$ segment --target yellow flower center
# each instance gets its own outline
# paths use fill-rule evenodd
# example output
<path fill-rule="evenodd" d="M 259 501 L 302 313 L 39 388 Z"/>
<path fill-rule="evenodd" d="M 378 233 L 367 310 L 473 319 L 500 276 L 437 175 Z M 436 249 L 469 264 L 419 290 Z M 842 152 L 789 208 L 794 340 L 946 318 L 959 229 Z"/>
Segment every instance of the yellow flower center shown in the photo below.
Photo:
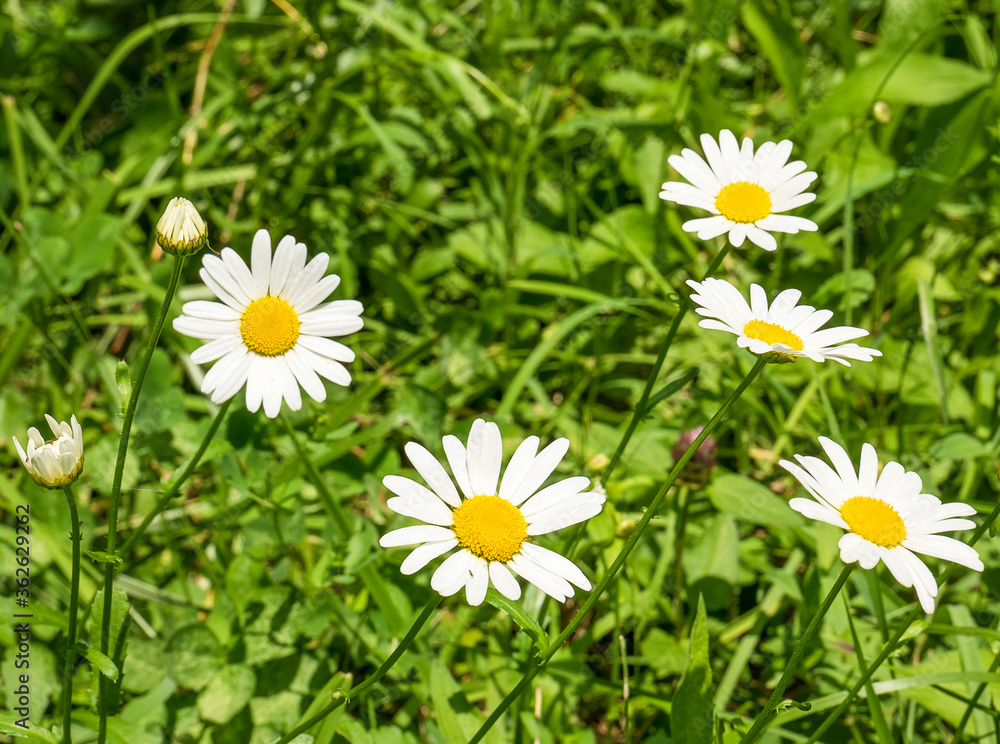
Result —
<path fill-rule="evenodd" d="M 743 334 L 750 338 L 761 341 L 769 345 L 779 343 L 798 351 L 803 349 L 803 342 L 799 336 L 775 324 L 759 320 L 752 320 L 743 327 Z"/>
<path fill-rule="evenodd" d="M 719 193 L 716 198 L 716 206 L 722 215 L 733 222 L 745 224 L 753 223 L 766 217 L 771 213 L 772 204 L 769 193 L 761 186 L 743 181 L 727 184 Z"/>
<path fill-rule="evenodd" d="M 906 538 L 906 530 L 904 521 L 893 507 L 881 500 L 865 496 L 858 496 L 847 500 L 840 509 L 841 518 L 848 524 L 850 531 L 879 546 L 890 548 L 900 545 Z"/>
<path fill-rule="evenodd" d="M 296 312 L 286 301 L 272 296 L 265 296 L 251 302 L 244 312 L 240 321 L 240 330 L 244 343 L 249 350 L 259 355 L 272 357 L 282 355 L 293 348 L 299 336 L 300 321 Z"/>
<path fill-rule="evenodd" d="M 487 561 L 507 562 L 517 554 L 527 537 L 527 524 L 519 508 L 507 500 L 496 495 L 478 495 L 464 501 L 453 513 L 453 528 L 460 546 L 473 554 Z"/>

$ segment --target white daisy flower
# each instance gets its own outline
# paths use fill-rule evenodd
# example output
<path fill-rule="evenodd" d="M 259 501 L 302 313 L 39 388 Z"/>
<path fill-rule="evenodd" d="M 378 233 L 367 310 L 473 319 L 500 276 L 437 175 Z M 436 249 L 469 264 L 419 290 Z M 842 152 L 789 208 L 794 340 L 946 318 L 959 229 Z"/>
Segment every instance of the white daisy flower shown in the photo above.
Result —
<path fill-rule="evenodd" d="M 795 456 L 801 466 L 782 460 L 779 464 L 791 473 L 815 499 L 794 498 L 788 504 L 806 517 L 835 525 L 849 531 L 838 542 L 844 563 L 859 562 L 864 569 L 872 569 L 882 560 L 902 586 L 915 587 L 922 608 L 928 613 L 933 612 L 938 589 L 933 573 L 914 553 L 952 561 L 980 572 L 985 567 L 975 549 L 958 540 L 938 534 L 947 531 L 975 528 L 975 522 L 962 518 L 976 513 L 972 506 L 964 503 L 943 504 L 937 497 L 922 492 L 922 481 L 916 473 L 907 471 L 897 462 L 887 462 L 879 476 L 877 455 L 873 445 L 865 444 L 862 449 L 860 468 L 857 474 L 846 450 L 829 439 L 820 436 L 819 441 L 834 467 L 815 457 Z"/>
<path fill-rule="evenodd" d="M 802 295 L 799 290 L 789 289 L 780 293 L 769 306 L 764 288 L 752 283 L 749 305 L 737 288 L 725 280 L 707 278 L 701 283 L 689 280 L 687 284 L 697 292 L 691 297 L 697 305 L 696 312 L 707 318 L 698 324 L 704 328 L 730 332 L 738 336 L 738 345 L 757 355 L 775 354 L 782 361 L 794 361 L 794 357 L 804 357 L 820 362 L 830 359 L 849 367 L 848 359 L 868 361 L 882 355 L 880 351 L 844 342 L 868 335 L 868 331 L 852 327 L 836 327 L 819 330 L 833 315 L 832 311 L 796 304 Z"/>
<path fill-rule="evenodd" d="M 13 437 L 14 444 L 22 463 L 34 481 L 40 485 L 53 490 L 69 485 L 77 479 L 83 467 L 84 462 L 82 429 L 74 414 L 69 422 L 58 422 L 51 416 L 46 413 L 45 417 L 55 438 L 47 443 L 37 428 L 31 427 L 28 431 L 27 449 L 22 448 L 16 437 Z"/>
<path fill-rule="evenodd" d="M 490 582 L 505 596 L 516 601 L 522 590 L 512 571 L 561 603 L 574 594 L 571 584 L 588 591 L 592 586 L 578 566 L 559 554 L 535 544 L 533 538 L 586 520 L 600 513 L 606 497 L 599 492 L 582 493 L 590 484 L 589 477 L 570 477 L 538 490 L 564 457 L 570 442 L 560 437 L 538 453 L 539 438 L 531 435 L 518 446 L 501 479 L 502 441 L 498 425 L 477 419 L 471 428 L 467 450 L 456 436 L 443 437 L 444 450 L 462 495 L 437 459 L 425 448 L 411 441 L 404 452 L 430 489 L 410 479 L 394 475 L 384 477 L 384 486 L 398 496 L 388 499 L 387 506 L 397 513 L 425 521 L 424 525 L 406 527 L 388 533 L 379 540 L 382 547 L 418 545 L 401 564 L 401 573 L 408 575 L 420 570 L 430 561 L 458 547 L 433 573 L 430 586 L 444 596 L 451 596 L 464 587 L 468 602 L 475 607 L 483 602 Z"/>
<path fill-rule="evenodd" d="M 306 246 L 287 235 L 279 242 L 272 261 L 270 234 L 261 228 L 253 238 L 251 268 L 230 247 L 223 250 L 220 257 L 206 254 L 199 276 L 222 302 L 192 301 L 182 307 L 183 314 L 172 322 L 176 331 L 208 342 L 190 355 L 193 362 L 200 364 L 219 359 L 205 376 L 200 388 L 217 404 L 231 398 L 246 384 L 246 406 L 253 413 L 263 405 L 266 416 L 274 418 L 279 412 L 283 399 L 293 411 L 301 408 L 300 386 L 317 402 L 325 400 L 326 390 L 319 376 L 346 387 L 352 378 L 342 363 L 351 363 L 356 354 L 348 347 L 327 337 L 348 335 L 363 328 L 361 303 L 353 299 L 320 304 L 341 282 L 337 275 L 324 276 L 330 257 L 322 252 L 306 265 Z"/>
<path fill-rule="evenodd" d="M 817 225 L 810 220 L 781 213 L 812 202 L 816 194 L 802 192 L 817 178 L 815 172 L 805 172 L 806 164 L 801 161 L 787 162 L 793 146 L 789 140 L 763 143 L 754 155 L 752 140 L 745 138 L 741 148 L 731 131 L 722 130 L 717 143 L 709 134 L 700 135 L 707 162 L 691 149 L 684 149 L 680 155 L 672 155 L 667 162 L 691 183 L 667 182 L 662 185 L 661 199 L 707 210 L 715 216 L 688 221 L 681 226 L 685 231 L 696 232 L 700 239 L 710 239 L 726 233 L 732 246 L 739 247 L 747 238 L 763 249 L 773 251 L 778 246 L 770 232 L 794 233 L 817 230 Z"/>

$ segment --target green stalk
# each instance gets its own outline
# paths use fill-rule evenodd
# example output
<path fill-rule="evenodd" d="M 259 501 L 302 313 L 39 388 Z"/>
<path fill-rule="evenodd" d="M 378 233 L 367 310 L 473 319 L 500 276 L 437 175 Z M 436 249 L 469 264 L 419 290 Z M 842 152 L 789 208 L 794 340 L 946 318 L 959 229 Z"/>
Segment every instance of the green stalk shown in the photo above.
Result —
<path fill-rule="evenodd" d="M 106 554 L 109 559 L 115 555 L 118 513 L 122 478 L 132 426 L 142 385 L 180 279 L 185 257 L 175 256 L 167 289 L 161 306 L 159 315 L 151 332 L 125 411 L 110 495 Z M 109 651 L 114 575 L 114 563 L 109 560 L 105 565 L 105 580 L 102 617 L 101 652 L 107 656 Z M 104 675 L 100 675 L 99 687 L 100 712 L 97 744 L 107 744 L 107 727 L 108 681 Z"/>
<path fill-rule="evenodd" d="M 684 579 L 684 570 L 682 561 L 686 535 L 686 527 L 692 495 L 690 489 L 687 485 L 681 485 L 677 500 L 679 511 L 675 528 L 674 559 L 674 590 L 675 612 L 675 625 L 679 630 L 683 628 L 686 598 Z"/>
<path fill-rule="evenodd" d="M 886 642 L 878 655 L 867 668 L 839 705 L 826 717 L 823 722 L 809 737 L 805 744 L 814 744 L 835 721 L 839 720 L 862 688 L 881 665 L 892 653 L 910 627 L 924 612 L 918 603 L 906 617 L 890 640 Z M 974 546 L 990 528 L 1000 515 L 1000 499 L 986 519 L 977 529 L 969 541 L 969 546 Z M 945 582 L 956 564 L 949 564 L 936 580 L 940 587 Z M 1000 475 L 1000 466 L 997 473 Z"/>
<path fill-rule="evenodd" d="M 659 510 L 669 490 L 703 442 L 724 418 L 732 406 L 760 373 L 768 362 L 759 357 L 753 367 L 700 433 L 671 471 L 646 509 L 643 516 L 621 550 L 574 617 L 541 657 L 522 677 L 518 683 L 507 695 L 470 740 L 468 744 L 477 744 L 506 710 L 521 694 L 534 678 L 576 630 L 598 601 L 637 544 L 647 526 Z"/>
<path fill-rule="evenodd" d="M 627 446 L 641 419 L 645 416 L 649 399 L 670 348 L 676 336 L 682 321 L 692 304 L 689 294 L 685 294 L 668 331 L 667 335 L 647 378 L 641 397 L 633 412 L 625 433 L 619 443 L 608 467 L 603 471 L 600 481 L 602 486 L 606 486 L 608 479 L 619 463 Z M 728 253 L 729 247 L 728 241 L 717 255 L 710 265 L 702 281 L 714 272 Z"/>
<path fill-rule="evenodd" d="M 753 744 L 763 733 L 771 721 L 775 710 L 782 699 L 784 692 L 791 681 L 807 648 L 818 629 L 822 620 L 857 564 L 848 562 L 844 567 L 833 586 L 826 596 L 796 645 L 778 683 L 761 713 L 756 717 L 748 733 L 741 739 L 740 744 Z"/>
<path fill-rule="evenodd" d="M 64 681 L 63 744 L 72 744 L 71 733 L 71 723 L 73 680 L 76 658 L 77 622 L 79 598 L 79 585 L 81 565 L 81 544 L 82 538 L 77 503 L 71 488 L 68 484 L 63 488 L 69 506 L 71 521 L 72 561 L 68 632 L 67 637 Z"/>
<path fill-rule="evenodd" d="M 378 669 L 373 674 L 357 685 L 353 687 L 345 693 L 335 692 L 333 701 L 318 713 L 280 738 L 275 744 L 287 744 L 295 739 L 299 735 L 307 731 L 320 722 L 342 705 L 359 696 L 377 683 L 395 664 L 412 643 L 420 630 L 444 598 L 435 593 L 398 645 Z"/>
<path fill-rule="evenodd" d="M 306 468 L 309 479 L 316 488 L 324 507 L 337 529 L 340 536 L 345 539 L 353 534 L 354 530 L 340 505 L 331 492 L 322 475 L 311 460 L 301 443 L 293 426 L 287 417 L 282 413 L 281 419 L 292 441 L 298 456 Z M 383 613 L 391 629 L 401 629 L 405 621 L 396 603 L 386 590 L 385 584 L 370 563 L 360 569 L 359 574 L 372 597 Z"/>
<path fill-rule="evenodd" d="M 127 555 L 130 549 L 146 531 L 151 523 L 164 509 L 173 498 L 180 493 L 179 488 L 190 476 L 198 465 L 201 459 L 218 430 L 232 402 L 233 397 L 222 403 L 216 415 L 197 450 L 180 472 L 168 482 L 160 499 L 153 509 L 146 515 L 142 522 L 123 544 L 118 551 L 119 556 Z"/>

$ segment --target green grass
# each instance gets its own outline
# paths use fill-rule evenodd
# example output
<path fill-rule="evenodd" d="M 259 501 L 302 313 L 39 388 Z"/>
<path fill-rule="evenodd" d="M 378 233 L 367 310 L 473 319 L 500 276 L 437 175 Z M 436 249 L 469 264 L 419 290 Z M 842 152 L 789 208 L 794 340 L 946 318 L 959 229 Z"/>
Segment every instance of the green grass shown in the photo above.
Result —
<path fill-rule="evenodd" d="M 125 558 L 116 609 L 131 608 L 113 742 L 270 742 L 375 670 L 431 597 L 428 571 L 401 577 L 402 551 L 377 547 L 384 531 L 411 523 L 386 509 L 383 475 L 409 472 L 401 447 L 417 440 L 439 455 L 444 433 L 465 437 L 476 416 L 498 421 L 508 455 L 527 434 L 573 442 L 560 474 L 598 477 L 619 441 L 683 295 L 721 248 L 680 230 L 695 212 L 658 199 L 670 155 L 725 127 L 760 141 L 788 138 L 818 178 L 816 202 L 795 212 L 818 222 L 821 231 L 784 237 L 773 255 L 748 245 L 732 250 L 715 277 L 804 291 L 804 301 L 870 331 L 883 356 L 872 363 L 770 366 L 717 432 L 719 462 L 708 484 L 690 486 L 682 573 L 675 570 L 676 490 L 589 618 L 534 682 L 538 693 L 522 696 L 486 742 L 736 742 L 765 702 L 795 643 L 840 570 L 836 529 L 808 523 L 783 503 L 800 490 L 776 463 L 794 453 L 818 454 L 817 435 L 834 437 L 857 458 L 864 441 L 922 475 L 926 491 L 991 512 L 997 498 L 1000 283 L 997 48 L 1000 20 L 988 2 L 636 2 L 303 2 L 294 18 L 263 0 L 237 4 L 210 62 L 201 117 L 188 114 L 202 56 L 220 10 L 214 3 L 101 4 L 12 1 L 0 22 L 0 438 L 8 455 L 0 475 L 1 549 L 14 556 L 14 506 L 31 504 L 32 720 L 43 742 L 61 721 L 61 672 L 70 572 L 67 510 L 61 494 L 39 490 L 18 464 L 11 441 L 49 413 L 84 424 L 87 466 L 78 485 L 85 549 L 102 550 L 121 416 L 116 361 L 137 365 L 168 280 L 170 259 L 151 253 L 153 226 L 170 196 L 187 195 L 208 220 L 213 248 L 231 245 L 245 258 L 257 228 L 295 235 L 344 279 L 334 298 L 362 300 L 366 329 L 346 341 L 358 352 L 353 385 L 288 417 L 310 466 L 283 425 L 241 410 L 241 396 L 191 481 Z M 998 742 L 996 647 L 1000 586 L 992 534 L 978 543 L 987 571 L 954 570 L 931 617 L 921 618 L 821 740 L 949 743 L 973 693 L 989 682 L 959 741 Z M 460 597 L 445 601 L 410 653 L 373 689 L 314 729 L 315 742 L 465 742 L 521 676 L 534 655 L 532 636 L 496 607 L 469 608 Z M 573 556 L 597 583 L 674 462 L 669 452 L 681 432 L 706 422 L 754 363 L 728 335 L 701 330 L 686 317 L 654 390 L 680 378 L 686 386 L 655 403 L 607 484 L 608 506 L 583 529 L 556 534 L 542 543 Z M 764 741 L 806 741 L 909 615 L 916 598 L 883 569 L 852 574 L 785 695 L 812 708 L 783 711 Z M 120 516 L 125 540 L 199 444 L 215 413 L 186 357 L 198 344 L 167 326 L 151 364 L 135 419 Z M 13 562 L 0 580 L 0 687 L 8 712 L 14 707 Z M 94 740 L 97 672 L 82 661 L 75 676 L 75 742 Z M 103 566 L 84 556 L 81 637 L 98 647 Z M 588 594 L 561 608 L 531 590 L 519 605 L 553 640 Z M 189 259 L 170 317 L 205 292 Z M 322 488 L 331 493 L 349 529 L 331 519 Z M 12 732 L 12 713 L 0 711 L 0 742 Z M 885 124 L 871 113 L 879 99 L 892 107 Z"/>

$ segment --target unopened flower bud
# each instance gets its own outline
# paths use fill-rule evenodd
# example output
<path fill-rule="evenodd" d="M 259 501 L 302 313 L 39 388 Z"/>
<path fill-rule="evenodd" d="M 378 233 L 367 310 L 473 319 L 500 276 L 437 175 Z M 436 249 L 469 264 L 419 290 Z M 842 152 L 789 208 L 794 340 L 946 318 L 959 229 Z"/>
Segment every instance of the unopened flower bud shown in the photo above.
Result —
<path fill-rule="evenodd" d="M 883 124 L 887 124 L 891 121 L 893 113 L 891 105 L 884 101 L 880 100 L 874 104 L 872 113 L 876 120 Z"/>
<path fill-rule="evenodd" d="M 175 197 L 168 204 L 156 227 L 156 241 L 165 252 L 175 255 L 186 256 L 198 252 L 208 244 L 207 224 L 193 204 L 183 197 Z"/>
<path fill-rule="evenodd" d="M 610 458 L 604 453 L 597 453 L 590 458 L 587 463 L 587 468 L 592 471 L 600 472 L 607 468 L 610 463 Z"/>
<path fill-rule="evenodd" d="M 37 428 L 31 427 L 28 431 L 27 450 L 23 449 L 15 436 L 13 440 L 22 463 L 34 481 L 45 488 L 56 489 L 69 485 L 77 479 L 84 465 L 82 430 L 75 416 L 71 416 L 71 423 L 57 421 L 46 413 L 46 419 L 56 439 L 48 442 L 44 440 Z"/>
<path fill-rule="evenodd" d="M 711 471 L 716 465 L 717 443 L 709 436 L 701 443 L 681 475 L 681 479 L 689 483 L 702 483 L 707 481 Z M 679 461 L 703 431 L 703 427 L 699 426 L 681 433 L 671 450 L 671 454 L 675 462 Z"/>
<path fill-rule="evenodd" d="M 637 521 L 633 518 L 622 518 L 615 527 L 615 535 L 620 539 L 625 539 L 631 536 L 637 525 Z"/>

